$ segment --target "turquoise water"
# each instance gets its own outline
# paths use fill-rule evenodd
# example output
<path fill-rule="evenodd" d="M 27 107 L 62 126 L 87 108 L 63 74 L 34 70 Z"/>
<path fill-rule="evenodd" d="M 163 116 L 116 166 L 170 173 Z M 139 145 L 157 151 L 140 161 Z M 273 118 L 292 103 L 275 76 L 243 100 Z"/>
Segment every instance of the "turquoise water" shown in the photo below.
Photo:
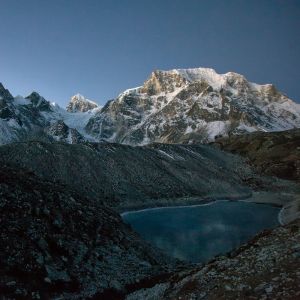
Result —
<path fill-rule="evenodd" d="M 122 217 L 125 222 L 130 224 L 134 230 L 153 245 L 161 249 L 167 254 L 185 261 L 196 262 L 206 262 L 216 255 L 225 253 L 248 241 L 252 237 L 263 229 L 272 228 L 279 225 L 278 218 L 279 208 L 267 205 L 243 202 L 218 201 L 208 205 L 184 207 L 176 207 L 144 210 L 142 211 L 123 213 Z"/>

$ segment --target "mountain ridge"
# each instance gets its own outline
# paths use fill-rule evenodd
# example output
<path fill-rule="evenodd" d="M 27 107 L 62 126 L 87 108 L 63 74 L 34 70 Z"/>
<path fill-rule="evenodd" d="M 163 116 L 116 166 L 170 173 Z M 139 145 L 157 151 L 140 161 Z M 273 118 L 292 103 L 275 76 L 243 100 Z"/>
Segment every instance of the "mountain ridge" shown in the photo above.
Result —
<path fill-rule="evenodd" d="M 96 142 L 106 141 L 134 145 L 142 145 L 154 142 L 167 143 L 204 143 L 211 142 L 221 136 L 227 136 L 256 131 L 281 131 L 300 127 L 300 105 L 296 103 L 280 92 L 271 84 L 260 85 L 250 82 L 242 75 L 232 72 L 218 74 L 215 70 L 207 68 L 196 68 L 192 69 L 175 69 L 168 71 L 155 70 L 142 86 L 126 90 L 114 99 L 109 101 L 102 107 L 78 94 L 73 96 L 65 110 L 56 104 L 51 103 L 35 92 L 24 98 L 20 96 L 14 98 L 7 89 L 0 85 L 0 144 L 41 136 L 45 139 L 51 140 L 59 140 L 71 143 L 75 142 L 79 139 L 67 139 L 63 136 L 53 136 L 48 129 L 58 122 L 64 122 L 70 132 L 77 132 L 82 136 L 81 140 Z"/>
<path fill-rule="evenodd" d="M 218 74 L 212 69 L 197 68 L 193 69 L 176 69 L 169 71 L 154 71 L 141 87 L 127 90 L 116 98 L 105 105 L 102 111 L 96 114 L 88 123 L 87 130 L 91 135 L 99 136 L 110 141 L 132 144 L 146 144 L 150 142 L 175 143 L 182 142 L 186 140 L 205 142 L 214 140 L 215 136 L 233 134 L 259 130 L 264 131 L 273 131 L 289 129 L 300 126 L 300 106 L 282 94 L 272 84 L 260 85 L 248 82 L 244 76 L 231 72 L 223 74 Z"/>

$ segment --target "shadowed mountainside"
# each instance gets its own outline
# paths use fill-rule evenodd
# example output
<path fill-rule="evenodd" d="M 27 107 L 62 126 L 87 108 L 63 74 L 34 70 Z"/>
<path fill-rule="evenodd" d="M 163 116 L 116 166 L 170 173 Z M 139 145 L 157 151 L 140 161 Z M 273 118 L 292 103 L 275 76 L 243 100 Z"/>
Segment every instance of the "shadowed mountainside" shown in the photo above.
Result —
<path fill-rule="evenodd" d="M 155 144 L 150 146 L 137 147 L 115 144 L 93 144 L 89 143 L 71 145 L 63 143 L 55 143 L 29 142 L 4 145 L 0 147 L 0 163 L 32 170 L 38 175 L 51 180 L 57 180 L 69 186 L 77 192 L 116 208 L 168 205 L 168 200 L 164 203 L 162 198 L 169 199 L 174 198 L 195 196 L 208 199 L 223 198 L 242 198 L 251 195 L 251 189 L 243 184 L 243 179 L 254 176 L 249 168 L 245 167 L 242 160 L 238 157 L 208 146 L 170 145 Z M 170 204 L 175 204 L 170 200 Z"/>
<path fill-rule="evenodd" d="M 5 164 L 18 168 L 23 168 L 34 171 L 37 175 L 50 180 L 56 180 L 67 185 L 82 195 L 87 196 L 120 210 L 153 206 L 196 203 L 189 197 L 195 197 L 195 201 L 218 199 L 238 199 L 251 196 L 252 189 L 271 189 L 274 193 L 285 187 L 291 188 L 291 184 L 275 179 L 257 176 L 245 162 L 239 156 L 224 152 L 211 146 L 199 145 L 169 145 L 157 144 L 141 147 L 135 147 L 117 144 L 94 144 L 90 143 L 69 145 L 64 143 L 27 142 L 4 145 L 0 147 L 0 164 Z"/>
<path fill-rule="evenodd" d="M 42 180 L 30 172 L 21 170 L 16 170 L 0 166 L 0 224 L 1 228 L 0 243 L 0 288 L 2 299 L 74 299 L 79 296 L 85 299 L 96 294 L 102 299 L 112 299 L 123 291 L 125 285 L 132 284 L 152 275 L 169 270 L 174 262 L 144 242 L 123 222 L 118 214 L 103 206 L 99 202 L 83 197 L 56 183 Z"/>
<path fill-rule="evenodd" d="M 249 163 L 254 166 L 257 173 L 272 176 L 276 176 L 283 179 L 294 180 L 300 182 L 300 129 L 278 132 L 258 132 L 246 134 L 238 136 L 231 136 L 228 138 L 220 138 L 213 144 L 223 150 L 231 152 L 246 157 Z"/>

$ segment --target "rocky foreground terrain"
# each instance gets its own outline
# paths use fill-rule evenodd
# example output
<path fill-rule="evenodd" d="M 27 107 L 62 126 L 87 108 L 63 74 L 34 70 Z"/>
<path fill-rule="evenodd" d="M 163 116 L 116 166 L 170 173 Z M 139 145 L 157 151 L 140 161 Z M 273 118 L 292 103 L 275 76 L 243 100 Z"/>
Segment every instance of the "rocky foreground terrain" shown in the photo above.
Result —
<path fill-rule="evenodd" d="M 188 266 L 165 257 L 143 241 L 123 222 L 115 210 L 121 211 L 131 208 L 165 205 L 189 204 L 221 198 L 234 199 L 247 198 L 258 193 L 261 202 L 268 202 L 265 197 L 269 194 L 270 202 L 288 206 L 299 194 L 299 183 L 257 173 L 256 168 L 250 161 L 207 145 L 166 145 L 156 144 L 140 147 L 104 143 L 100 144 L 85 143 L 72 145 L 64 143 L 35 142 L 16 143 L 0 146 L 0 177 L 1 237 L 0 284 L 6 299 L 48 299 L 54 299 L 61 296 L 65 299 L 87 298 L 102 299 L 156 299 L 241 299 L 250 297 L 277 299 L 298 298 L 299 240 L 299 223 L 266 232 L 240 249 L 233 252 L 227 257 L 218 258 L 205 266 Z M 288 145 L 286 156 L 295 151 Z M 298 135 L 297 130 L 287 134 Z"/>
<path fill-rule="evenodd" d="M 300 299 L 300 221 L 298 220 L 284 227 L 280 227 L 271 231 L 267 230 L 259 234 L 245 245 L 225 256 L 218 257 L 207 264 L 191 269 L 191 268 L 177 272 L 170 276 L 162 278 L 155 284 L 150 287 L 141 289 L 132 293 L 125 298 L 128 300 L 136 300 L 143 299 L 147 300 L 162 299 L 168 299 L 172 300 L 179 299 L 183 300 L 194 299 L 209 299 L 213 300 L 218 299 L 270 299 L 274 300 L 289 299 Z"/>
<path fill-rule="evenodd" d="M 152 248 L 144 242 L 126 225 L 122 221 L 119 215 L 96 201 L 80 196 L 59 183 L 42 180 L 30 172 L 24 170 L 8 168 L 1 165 L 0 170 L 0 282 L 0 299 L 85 299 L 91 297 L 98 299 L 112 299 L 124 293 L 125 286 L 135 284 L 149 276 L 167 272 L 171 269 L 174 263 L 157 250 Z"/>

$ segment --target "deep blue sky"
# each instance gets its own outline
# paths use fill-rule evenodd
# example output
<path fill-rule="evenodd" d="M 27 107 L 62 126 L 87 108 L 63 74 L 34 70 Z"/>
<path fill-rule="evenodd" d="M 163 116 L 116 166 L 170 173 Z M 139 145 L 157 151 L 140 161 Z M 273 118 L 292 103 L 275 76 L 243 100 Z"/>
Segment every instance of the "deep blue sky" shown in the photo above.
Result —
<path fill-rule="evenodd" d="M 165 69 L 199 67 L 211 67 L 220 73 L 234 71 L 245 75 L 249 80 L 259 83 L 273 83 L 291 98 L 300 102 L 300 0 L 219 0 L 50 0 L 0 0 L 0 81 L 14 94 L 28 95 L 34 89 L 49 100 L 55 101 L 64 106 L 72 95 L 79 92 L 91 99 L 103 104 L 125 89 L 141 85 L 153 69 Z"/>

